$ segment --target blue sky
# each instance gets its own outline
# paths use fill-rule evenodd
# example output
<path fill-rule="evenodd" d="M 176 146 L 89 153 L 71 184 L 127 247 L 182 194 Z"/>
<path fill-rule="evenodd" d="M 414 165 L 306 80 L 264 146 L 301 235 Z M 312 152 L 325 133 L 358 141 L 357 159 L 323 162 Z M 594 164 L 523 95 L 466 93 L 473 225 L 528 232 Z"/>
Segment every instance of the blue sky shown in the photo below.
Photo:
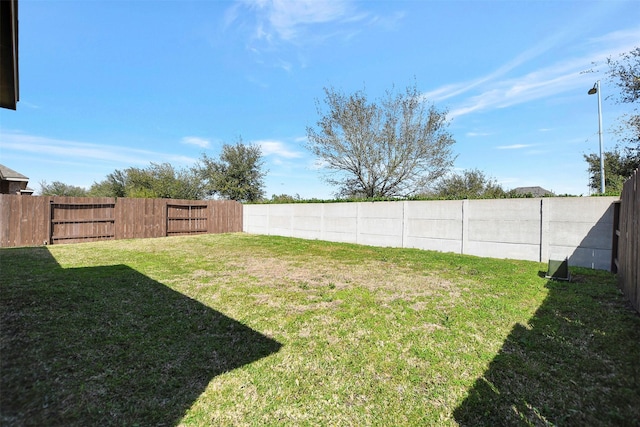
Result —
<path fill-rule="evenodd" d="M 560 194 L 588 194 L 588 179 L 583 154 L 598 153 L 597 97 L 586 95 L 596 80 L 602 79 L 604 140 L 605 150 L 615 146 L 616 118 L 626 110 L 606 97 L 614 91 L 602 73 L 584 73 L 593 63 L 632 49 L 640 43 L 640 2 L 636 0 L 576 1 L 428 1 L 258 0 L 234 1 L 21 0 L 19 4 L 20 32 L 20 100 L 17 111 L 0 109 L 0 163 L 30 177 L 30 186 L 38 191 L 40 181 L 58 181 L 87 188 L 114 170 L 167 162 L 178 168 L 192 166 L 203 152 L 216 158 L 223 143 L 234 143 L 240 136 L 246 143 L 260 144 L 265 158 L 267 196 L 280 193 L 329 199 L 336 189 L 324 183 L 316 160 L 305 147 L 306 129 L 318 120 L 315 101 L 323 98 L 323 87 L 332 86 L 347 93 L 363 89 L 376 99 L 393 85 L 401 89 L 415 82 L 428 101 L 449 112 L 457 170 L 478 168 L 507 188 L 538 185 Z"/>

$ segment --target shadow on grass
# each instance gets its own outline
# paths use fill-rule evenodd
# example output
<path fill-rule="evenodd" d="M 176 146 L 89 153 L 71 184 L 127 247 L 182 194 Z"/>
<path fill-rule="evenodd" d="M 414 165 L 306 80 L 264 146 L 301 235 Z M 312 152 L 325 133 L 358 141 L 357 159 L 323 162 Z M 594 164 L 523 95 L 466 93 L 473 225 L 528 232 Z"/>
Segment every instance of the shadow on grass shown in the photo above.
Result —
<path fill-rule="evenodd" d="M 253 362 L 280 350 L 279 343 L 220 313 L 157 282 L 124 265 L 62 270 L 45 247 L 0 250 L 1 333 L 0 362 L 0 425 L 176 425 L 215 376 Z"/>
<path fill-rule="evenodd" d="M 576 269 L 572 282 L 548 281 L 546 285 L 549 290 L 548 296 L 526 326 L 517 323 L 482 377 L 477 379 L 468 396 L 454 412 L 455 421 L 464 426 L 533 425 L 570 425 L 581 426 L 616 425 L 640 426 L 640 319 L 616 288 L 614 277 L 608 273 L 582 269 Z"/>

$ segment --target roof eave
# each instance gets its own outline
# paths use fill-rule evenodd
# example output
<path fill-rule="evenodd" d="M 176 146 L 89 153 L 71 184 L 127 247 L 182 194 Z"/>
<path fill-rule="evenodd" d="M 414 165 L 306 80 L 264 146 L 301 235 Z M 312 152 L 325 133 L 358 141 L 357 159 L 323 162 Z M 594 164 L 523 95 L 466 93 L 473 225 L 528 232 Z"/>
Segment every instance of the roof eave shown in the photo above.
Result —
<path fill-rule="evenodd" d="M 16 110 L 19 99 L 18 47 L 18 0 L 0 0 L 0 107 L 9 109 Z"/>

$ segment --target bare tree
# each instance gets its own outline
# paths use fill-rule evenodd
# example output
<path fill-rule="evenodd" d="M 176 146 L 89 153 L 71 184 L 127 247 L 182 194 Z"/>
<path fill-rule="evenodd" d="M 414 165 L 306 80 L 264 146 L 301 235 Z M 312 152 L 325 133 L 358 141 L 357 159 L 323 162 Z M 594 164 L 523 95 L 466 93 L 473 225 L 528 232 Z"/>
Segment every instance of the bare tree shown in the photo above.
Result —
<path fill-rule="evenodd" d="M 443 176 L 452 165 L 455 158 L 452 154 L 451 147 L 455 141 L 447 129 L 448 123 L 446 113 L 425 102 L 414 84 L 401 93 L 387 91 L 383 99 L 371 102 L 362 90 L 347 96 L 331 87 L 324 88 L 326 109 L 317 101 L 317 109 L 320 116 L 316 128 L 307 127 L 308 147 L 322 162 L 327 172 L 326 182 L 339 187 L 337 195 L 349 197 L 405 197 L 421 192 L 432 182 Z"/>

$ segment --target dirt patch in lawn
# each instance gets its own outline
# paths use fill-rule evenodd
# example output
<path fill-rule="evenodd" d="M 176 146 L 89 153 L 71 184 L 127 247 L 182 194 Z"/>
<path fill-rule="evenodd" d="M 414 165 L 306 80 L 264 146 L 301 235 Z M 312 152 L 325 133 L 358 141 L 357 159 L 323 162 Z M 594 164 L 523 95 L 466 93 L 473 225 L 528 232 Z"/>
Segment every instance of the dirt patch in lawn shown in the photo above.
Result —
<path fill-rule="evenodd" d="M 299 286 L 313 288 L 318 287 L 336 289 L 342 289 L 356 286 L 365 288 L 379 295 L 384 299 L 383 295 L 388 294 L 390 298 L 411 301 L 418 297 L 427 297 L 437 294 L 445 293 L 455 297 L 460 295 L 461 290 L 457 284 L 437 276 L 400 267 L 391 263 L 380 261 L 371 261 L 358 265 L 351 265 L 323 260 L 322 263 L 314 263 L 313 259 L 303 265 L 298 262 L 268 257 L 250 257 L 239 261 L 235 260 L 232 264 L 245 274 L 259 279 L 260 283 L 265 286 L 280 286 L 284 283 L 293 283 Z"/>

